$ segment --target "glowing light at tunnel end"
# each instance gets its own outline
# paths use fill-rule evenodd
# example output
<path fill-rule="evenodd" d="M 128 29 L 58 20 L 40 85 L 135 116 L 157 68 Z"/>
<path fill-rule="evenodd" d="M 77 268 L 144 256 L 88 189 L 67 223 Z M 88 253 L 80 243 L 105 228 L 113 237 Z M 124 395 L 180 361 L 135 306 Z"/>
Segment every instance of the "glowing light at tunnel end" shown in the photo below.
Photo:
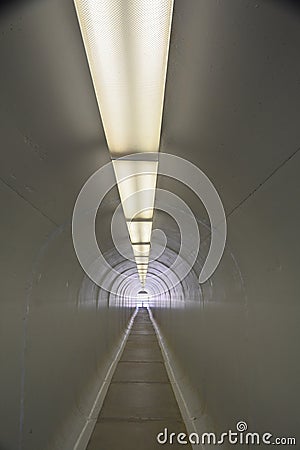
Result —
<path fill-rule="evenodd" d="M 117 277 L 121 283 L 130 283 L 133 279 L 115 269 L 106 259 L 99 249 L 95 232 L 95 224 L 97 211 L 106 194 L 117 184 L 113 174 L 112 163 L 108 163 L 96 171 L 87 181 L 82 188 L 78 196 L 74 207 L 72 221 L 72 233 L 74 248 L 78 259 L 86 274 L 99 286 L 106 290 L 111 292 L 112 280 Z M 227 228 L 225 211 L 217 191 L 211 181 L 200 169 L 190 162 L 177 156 L 160 152 L 159 157 L 158 175 L 165 176 L 179 181 L 191 189 L 203 204 L 208 214 L 210 222 L 211 238 L 209 249 L 199 276 L 199 283 L 204 283 L 211 277 L 218 266 L 223 254 L 226 242 Z M 156 188 L 156 198 L 155 207 L 172 215 L 180 230 L 182 244 L 174 262 L 167 267 L 161 276 L 172 280 L 172 287 L 181 282 L 187 275 L 195 264 L 200 246 L 200 236 L 197 221 L 188 207 L 181 198 L 172 193 Z M 128 252 L 128 245 L 115 238 L 113 242 L 119 254 L 123 255 L 124 250 Z M 140 264 L 148 264 L 148 258 L 134 256 L 132 252 L 131 260 L 136 261 Z M 158 248 L 157 259 L 162 254 L 163 249 Z M 167 292 L 167 288 L 162 283 L 161 288 L 162 292 Z M 126 253 L 123 259 L 131 259 Z M 117 231 L 112 228 L 112 235 Z M 119 224 L 113 224 L 118 228 Z M 141 154 L 141 159 L 145 155 Z M 151 255 L 155 245 L 151 250 Z"/>

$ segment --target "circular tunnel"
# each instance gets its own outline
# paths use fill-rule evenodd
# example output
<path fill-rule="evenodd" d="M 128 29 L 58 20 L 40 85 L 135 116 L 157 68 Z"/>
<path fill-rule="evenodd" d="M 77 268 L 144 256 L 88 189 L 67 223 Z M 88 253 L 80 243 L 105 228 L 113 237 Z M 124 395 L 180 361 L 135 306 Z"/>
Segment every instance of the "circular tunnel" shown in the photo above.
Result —
<path fill-rule="evenodd" d="M 199 276 L 208 255 L 211 238 L 209 215 L 193 191 L 178 180 L 159 174 L 156 188 L 178 196 L 191 210 L 200 233 L 200 248 L 192 265 L 188 259 L 196 247 L 193 235 L 185 235 L 187 246 L 177 265 L 172 267 L 180 251 L 181 235 L 175 220 L 159 209 L 155 212 L 153 226 L 165 234 L 156 236 L 158 245 L 167 244 L 163 252 L 149 264 L 145 287 L 141 286 L 134 262 L 120 253 L 111 239 L 111 220 L 120 202 L 116 185 L 106 196 L 98 211 L 95 228 L 99 246 L 107 262 L 96 274 L 106 288 L 88 278 L 78 261 L 72 239 L 72 216 L 76 200 L 84 184 L 94 172 L 111 162 L 74 6 L 70 0 L 32 1 L 5 3 L 0 9 L 1 100 L 0 113 L 1 141 L 0 188 L 1 207 L 0 398 L 0 448 L 6 450 L 63 450 L 74 448 L 96 417 L 92 408 L 120 348 L 137 305 L 144 302 L 151 310 L 188 409 L 188 416 L 195 431 L 227 432 L 243 419 L 251 431 L 300 439 L 298 411 L 299 373 L 299 215 L 300 16 L 297 2 L 275 0 L 254 2 L 244 0 L 225 2 L 210 0 L 175 1 L 163 115 L 160 150 L 191 162 L 208 176 L 219 194 L 226 214 L 227 238 L 224 254 L 212 277 L 199 285 Z"/>

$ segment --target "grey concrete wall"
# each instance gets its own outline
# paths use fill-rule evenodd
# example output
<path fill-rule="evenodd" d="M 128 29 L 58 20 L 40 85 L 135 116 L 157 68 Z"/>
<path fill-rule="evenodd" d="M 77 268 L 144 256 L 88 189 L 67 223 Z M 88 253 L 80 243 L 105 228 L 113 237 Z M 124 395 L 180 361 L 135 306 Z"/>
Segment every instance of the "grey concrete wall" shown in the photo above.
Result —
<path fill-rule="evenodd" d="M 219 267 L 210 281 L 202 286 L 202 292 L 197 301 L 187 294 L 183 307 L 178 307 L 176 292 L 168 304 L 152 309 L 179 375 L 186 386 L 185 392 L 198 428 L 207 431 L 224 432 L 235 427 L 236 421 L 245 420 L 252 431 L 269 432 L 276 436 L 296 436 L 299 443 L 299 382 L 300 378 L 299 351 L 299 251 L 298 236 L 300 225 L 300 216 L 297 201 L 299 194 L 298 174 L 300 158 L 299 153 L 278 170 L 255 192 L 228 217 L 228 236 L 227 249 Z"/>
<path fill-rule="evenodd" d="M 184 304 L 180 308 L 174 293 L 167 307 L 154 309 L 154 313 L 178 369 L 190 391 L 191 407 L 199 425 L 208 423 L 208 428 L 222 432 L 234 427 L 237 420 L 246 420 L 253 431 L 268 431 L 276 435 L 298 435 L 299 446 L 299 333 L 299 141 L 300 92 L 299 87 L 300 17 L 297 2 L 281 1 L 223 1 L 189 0 L 175 3 L 162 136 L 162 149 L 184 157 L 195 164 L 209 176 L 220 194 L 228 218 L 228 235 L 227 250 L 217 271 L 205 286 L 197 303 L 186 294 Z M 196 201 L 180 187 L 164 181 L 163 187 L 173 187 L 173 191 L 186 200 L 200 220 L 206 219 Z"/>
<path fill-rule="evenodd" d="M 132 310 L 116 303 L 110 308 L 107 295 L 85 278 L 72 247 L 70 225 L 57 227 L 46 217 L 5 184 L 1 182 L 0 191 L 2 212 L 0 224 L 1 246 L 0 356 L 1 377 L 0 390 L 0 450 L 33 449 L 72 449 L 84 425 L 127 324 Z"/>

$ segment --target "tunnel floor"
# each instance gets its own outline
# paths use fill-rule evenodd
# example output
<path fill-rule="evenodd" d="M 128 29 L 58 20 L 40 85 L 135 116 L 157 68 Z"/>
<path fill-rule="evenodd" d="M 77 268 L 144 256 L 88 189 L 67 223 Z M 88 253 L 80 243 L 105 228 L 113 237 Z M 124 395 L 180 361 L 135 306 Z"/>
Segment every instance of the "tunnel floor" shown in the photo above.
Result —
<path fill-rule="evenodd" d="M 146 308 L 139 308 L 121 358 L 118 363 L 88 446 L 87 450 L 151 450 L 169 447 L 175 450 L 183 447 L 176 442 L 163 445 L 157 442 L 157 434 L 167 428 L 169 433 L 173 432 L 177 433 L 182 432 L 186 433 L 186 429 L 167 374 L 162 355 L 157 339 L 155 331 Z M 191 449 L 190 445 L 185 445 L 185 449 Z"/>

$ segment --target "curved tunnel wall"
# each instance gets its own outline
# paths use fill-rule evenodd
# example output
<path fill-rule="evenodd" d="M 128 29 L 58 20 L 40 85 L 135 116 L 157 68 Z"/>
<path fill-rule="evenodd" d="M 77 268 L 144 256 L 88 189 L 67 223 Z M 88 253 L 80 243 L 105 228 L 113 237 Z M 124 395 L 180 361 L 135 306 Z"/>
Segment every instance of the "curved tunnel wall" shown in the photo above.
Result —
<path fill-rule="evenodd" d="M 85 424 L 109 366 L 117 350 L 133 310 L 129 303 L 109 304 L 107 292 L 101 290 L 85 277 L 77 261 L 71 239 L 70 225 L 57 228 L 13 191 L 2 184 L 1 189 L 1 204 L 4 212 L 1 222 L 2 256 L 1 274 L 2 280 L 0 359 L 1 369 L 0 448 L 5 450 L 28 449 L 61 449 L 72 448 Z"/>
<path fill-rule="evenodd" d="M 225 253 L 219 266 L 211 279 L 202 286 L 202 296 L 196 300 L 185 294 L 183 308 L 176 307 L 176 300 L 157 309 L 153 304 L 153 313 L 164 337 L 174 365 L 182 379 L 183 393 L 189 401 L 190 413 L 199 432 L 208 431 L 226 432 L 230 429 L 234 430 L 238 420 L 246 420 L 250 431 L 269 432 L 276 436 L 293 436 L 299 438 L 298 400 L 297 395 L 300 371 L 298 355 L 299 347 L 299 279 L 297 272 L 299 266 L 298 235 L 300 224 L 299 210 L 294 203 L 299 194 L 298 170 L 300 157 L 299 152 L 279 170 L 245 202 L 228 217 L 228 239 Z"/>
<path fill-rule="evenodd" d="M 125 279 L 117 278 L 111 279 L 111 292 L 104 291 L 92 282 L 83 272 L 76 257 L 71 238 L 70 222 L 58 227 L 2 183 L 1 199 L 6 219 L 1 221 L 1 234 L 3 238 L 2 256 L 3 294 L 1 305 L 1 332 L 4 338 L 1 342 L 1 397 L 2 401 L 1 420 L 0 446 L 6 450 L 42 448 L 49 449 L 73 448 L 80 432 L 85 424 L 102 383 L 123 336 L 138 299 L 138 293 L 141 289 L 136 270 L 114 250 L 106 253 L 106 258 L 115 269 L 127 275 Z M 167 249 L 161 259 L 150 264 L 148 290 L 150 297 L 149 304 L 174 306 L 174 299 L 184 306 L 184 300 L 192 285 L 196 287 L 190 294 L 199 301 L 196 276 L 191 275 L 178 283 L 179 277 L 174 273 L 164 274 L 168 261 L 177 255 L 174 251 Z M 178 333 L 175 327 L 172 333 Z"/>
<path fill-rule="evenodd" d="M 298 256 L 294 245 L 299 227 L 299 218 L 295 213 L 293 200 L 297 191 L 297 157 L 275 174 L 266 184 L 228 218 L 229 235 L 226 251 L 220 265 L 211 280 L 199 287 L 196 274 L 192 272 L 174 288 L 171 281 L 161 276 L 165 268 L 163 260 L 169 261 L 172 251 L 169 247 L 159 261 L 150 264 L 147 287 L 151 309 L 163 335 L 173 362 L 184 382 L 187 398 L 191 398 L 191 412 L 199 429 L 204 426 L 219 432 L 232 428 L 236 420 L 244 419 L 254 431 L 269 431 L 276 435 L 297 435 L 298 425 L 296 391 L 299 379 L 297 327 L 298 299 L 295 278 Z M 5 237 L 3 250 L 6 260 L 1 269 L 4 277 L 1 330 L 6 339 L 1 341 L 2 371 L 1 397 L 7 406 L 2 412 L 1 446 L 6 449 L 59 448 L 75 441 L 92 405 L 112 357 L 132 313 L 140 285 L 130 279 L 122 287 L 115 278 L 117 295 L 102 291 L 85 277 L 77 261 L 70 238 L 70 226 L 57 228 L 9 189 L 2 185 L 2 203 L 6 212 L 6 220 L 1 222 L 1 235 Z M 111 252 L 109 258 L 122 271 L 133 273 L 126 261 Z M 20 220 L 10 221 L 12 211 L 20 214 Z"/>
<path fill-rule="evenodd" d="M 277 435 L 297 435 L 299 428 L 297 401 L 299 371 L 298 352 L 299 278 L 298 274 L 299 188 L 299 27 L 297 15 L 280 9 L 283 2 L 222 2 L 190 0 L 176 3 L 175 8 L 162 137 L 162 149 L 185 157 L 209 174 L 219 191 L 228 213 L 228 241 L 225 254 L 213 278 L 199 289 L 197 282 L 198 268 L 168 292 L 161 293 L 161 286 L 169 287 L 167 278 L 162 280 L 160 264 L 168 264 L 168 257 L 149 270 L 154 297 L 149 301 L 173 361 L 183 382 L 197 428 L 221 431 L 232 428 L 237 420 L 246 420 L 253 431 L 270 431 Z M 0 448 L 6 450 L 61 449 L 75 442 L 133 310 L 132 299 L 140 287 L 131 283 L 120 286 L 120 297 L 100 290 L 86 279 L 77 261 L 70 238 L 70 227 L 57 226 L 70 217 L 79 188 L 94 170 L 109 161 L 104 138 L 99 129 L 100 120 L 75 14 L 71 1 L 31 2 L 28 9 L 16 9 L 1 21 L 0 50 L 4 61 L 0 74 L 3 89 L 0 109 L 1 119 L 1 229 L 0 399 Z M 123 265 L 122 260 L 112 254 L 113 263 Z"/>
<path fill-rule="evenodd" d="M 111 292 L 105 291 L 94 284 L 83 272 L 76 257 L 71 237 L 71 227 L 69 222 L 58 227 L 10 188 L 1 183 L 1 203 L 6 214 L 1 221 L 1 234 L 3 238 L 1 271 L 5 282 L 2 286 L 1 317 L 1 391 L 1 422 L 0 447 L 6 450 L 42 448 L 49 449 L 73 448 L 89 416 L 92 406 L 118 348 L 138 299 L 138 293 L 141 288 L 135 268 L 114 250 L 106 252 L 107 262 L 127 277 L 111 279 Z M 176 253 L 168 247 L 159 260 L 150 263 L 148 289 L 150 296 L 148 304 L 176 306 L 178 301 L 183 308 L 188 291 L 190 297 L 199 303 L 199 291 L 195 275 L 191 274 L 185 279 L 180 281 L 179 276 L 172 272 L 165 274 L 169 261 L 176 257 Z M 176 326 L 171 333 L 176 337 L 177 331 Z M 104 276 L 111 277 L 110 273 L 104 272 Z"/>

